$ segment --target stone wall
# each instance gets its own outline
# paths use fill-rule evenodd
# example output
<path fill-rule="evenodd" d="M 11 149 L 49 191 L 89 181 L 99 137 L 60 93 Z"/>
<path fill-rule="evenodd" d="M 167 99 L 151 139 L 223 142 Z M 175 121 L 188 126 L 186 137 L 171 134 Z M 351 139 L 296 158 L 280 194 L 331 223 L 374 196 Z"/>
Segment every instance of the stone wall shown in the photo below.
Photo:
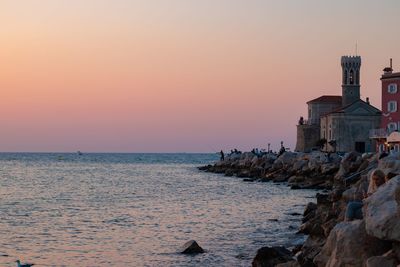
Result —
<path fill-rule="evenodd" d="M 297 141 L 295 151 L 302 152 L 310 152 L 312 148 L 316 148 L 316 143 L 320 138 L 320 127 L 317 125 L 297 125 Z"/>
<path fill-rule="evenodd" d="M 328 141 L 335 140 L 337 145 L 335 150 L 343 152 L 355 151 L 355 142 L 365 142 L 365 152 L 375 152 L 375 145 L 369 137 L 369 130 L 374 129 L 379 127 L 381 118 L 380 115 L 373 116 L 369 115 L 351 115 L 343 113 L 335 113 L 321 119 L 321 136 L 324 136 L 323 132 L 326 128 L 326 138 Z M 335 149 L 328 144 L 327 151 L 332 151 Z M 329 134 L 329 130 L 331 130 L 331 136 Z M 329 127 L 331 124 L 331 129 Z"/>
<path fill-rule="evenodd" d="M 333 103 L 327 102 L 320 102 L 316 103 L 309 103 L 308 105 L 309 115 L 308 120 L 309 124 L 313 124 L 318 125 L 320 124 L 320 118 L 321 116 L 330 112 L 340 107 L 342 103 L 338 103 L 332 102 Z"/>

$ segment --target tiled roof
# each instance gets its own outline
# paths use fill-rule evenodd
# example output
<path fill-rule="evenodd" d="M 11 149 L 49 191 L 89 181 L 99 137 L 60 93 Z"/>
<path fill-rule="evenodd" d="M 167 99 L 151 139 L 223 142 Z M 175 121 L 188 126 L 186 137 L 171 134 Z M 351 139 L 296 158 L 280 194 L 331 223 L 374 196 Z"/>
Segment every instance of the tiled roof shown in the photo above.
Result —
<path fill-rule="evenodd" d="M 344 110 L 351 106 L 359 102 L 362 102 L 370 106 L 376 110 L 376 112 L 380 113 L 381 111 L 375 107 L 364 101 L 360 99 L 358 100 L 357 100 L 352 103 L 342 107 L 340 107 L 336 109 L 332 110 L 332 111 L 322 115 L 322 116 L 326 116 L 330 114 L 337 113 L 342 113 L 346 111 Z"/>
<path fill-rule="evenodd" d="M 341 103 L 342 101 L 342 96 L 328 95 L 324 95 L 322 96 L 312 100 L 308 101 L 307 104 L 312 103 Z"/>

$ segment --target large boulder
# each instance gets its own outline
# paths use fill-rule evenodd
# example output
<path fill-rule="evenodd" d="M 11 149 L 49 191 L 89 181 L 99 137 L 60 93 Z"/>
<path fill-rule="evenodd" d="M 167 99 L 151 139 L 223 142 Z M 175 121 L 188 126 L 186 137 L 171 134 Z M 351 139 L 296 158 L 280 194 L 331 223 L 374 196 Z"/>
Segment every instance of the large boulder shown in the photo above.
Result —
<path fill-rule="evenodd" d="M 337 180 L 342 180 L 348 173 L 356 171 L 360 166 L 362 162 L 362 158 L 360 153 L 352 151 L 354 152 L 352 152 L 346 153 L 340 163 L 340 167 L 338 171 L 335 176 L 336 181 Z"/>
<path fill-rule="evenodd" d="M 368 234 L 384 240 L 400 241 L 400 176 L 396 176 L 380 187 L 379 187 L 377 191 L 364 201 L 366 207 L 365 214 L 366 230 Z"/>
<path fill-rule="evenodd" d="M 292 167 L 292 170 L 295 171 L 300 171 L 308 164 L 308 160 L 301 159 L 296 161 L 295 161 Z"/>
<path fill-rule="evenodd" d="M 319 254 L 324 244 L 326 239 L 321 237 L 309 236 L 306 240 L 301 249 L 301 252 L 297 255 L 297 259 L 301 266 L 308 267 L 312 267 L 316 265 L 313 262 L 314 257 Z"/>
<path fill-rule="evenodd" d="M 292 176 L 288 179 L 288 183 L 289 185 L 296 184 L 302 182 L 304 182 L 305 178 L 304 176 Z"/>
<path fill-rule="evenodd" d="M 256 255 L 252 263 L 252 267 L 274 267 L 278 264 L 294 260 L 290 251 L 283 247 L 262 247 L 262 248 L 258 250 Z"/>
<path fill-rule="evenodd" d="M 321 168 L 321 165 L 327 162 L 328 161 L 326 153 L 318 152 L 313 152 L 308 155 L 309 162 L 308 160 L 307 170 L 312 171 L 319 172 Z"/>
<path fill-rule="evenodd" d="M 398 262 L 396 258 L 388 256 L 375 256 L 370 258 L 369 258 L 366 263 L 366 267 L 396 267 L 398 264 Z"/>
<path fill-rule="evenodd" d="M 233 153 L 231 154 L 226 157 L 226 160 L 234 161 L 240 159 L 241 155 L 242 154 L 237 153 Z"/>
<path fill-rule="evenodd" d="M 306 216 L 311 212 L 315 211 L 317 208 L 317 204 L 312 202 L 309 202 L 306 206 L 303 213 L 303 216 Z"/>
<path fill-rule="evenodd" d="M 277 264 L 276 267 L 300 267 L 300 264 L 296 261 L 289 261 L 289 262 Z"/>
<path fill-rule="evenodd" d="M 396 253 L 393 248 L 392 250 L 390 250 L 383 255 L 381 256 L 375 256 L 368 259 L 366 263 L 366 267 L 394 267 L 398 266 L 399 262 L 399 261 L 396 255 Z"/>
<path fill-rule="evenodd" d="M 365 228 L 365 224 L 363 220 L 357 220 L 350 222 L 343 222 L 336 225 L 330 233 L 328 238 L 320 253 L 315 257 L 314 262 L 318 267 L 330 267 L 353 266 L 365 266 L 368 258 L 375 256 L 381 255 L 390 248 L 390 243 L 385 242 L 374 237 L 367 235 Z"/>
<path fill-rule="evenodd" d="M 274 154 L 270 153 L 267 154 L 262 157 L 265 158 L 269 163 L 273 163 L 277 158 L 278 157 Z"/>
<path fill-rule="evenodd" d="M 204 253 L 203 247 L 202 249 L 195 240 L 192 240 L 187 242 L 183 245 L 181 252 L 183 254 L 193 254 Z"/>
<path fill-rule="evenodd" d="M 339 169 L 339 164 L 337 163 L 332 162 L 330 163 L 326 163 L 321 165 L 321 174 L 326 174 L 324 175 L 332 174 L 336 173 Z"/>
<path fill-rule="evenodd" d="M 314 151 L 310 153 L 309 152 L 308 157 L 310 161 L 314 161 L 321 164 L 327 162 L 328 159 L 327 154 L 327 153 L 319 151 Z"/>
<path fill-rule="evenodd" d="M 262 159 L 257 157 L 258 156 L 253 156 L 253 158 L 251 160 L 251 167 L 253 167 L 261 165 Z"/>
<path fill-rule="evenodd" d="M 364 158 L 361 164 L 357 170 L 356 172 L 360 172 L 368 168 L 370 163 L 368 160 L 364 160 Z"/>
<path fill-rule="evenodd" d="M 390 172 L 396 173 L 400 173 L 400 159 L 398 159 L 398 157 L 392 155 L 379 160 L 378 168 L 380 169 L 386 174 Z"/>
<path fill-rule="evenodd" d="M 297 156 L 297 154 L 292 152 L 285 152 L 277 158 L 275 162 L 275 164 L 282 164 L 284 167 L 292 165 L 295 161 Z"/>
<path fill-rule="evenodd" d="M 341 197 L 346 203 L 350 201 L 358 200 L 362 200 L 363 198 L 364 193 L 368 191 L 368 186 L 369 184 L 368 177 L 367 175 L 363 175 L 357 183 L 352 186 L 348 189 L 344 191 Z"/>

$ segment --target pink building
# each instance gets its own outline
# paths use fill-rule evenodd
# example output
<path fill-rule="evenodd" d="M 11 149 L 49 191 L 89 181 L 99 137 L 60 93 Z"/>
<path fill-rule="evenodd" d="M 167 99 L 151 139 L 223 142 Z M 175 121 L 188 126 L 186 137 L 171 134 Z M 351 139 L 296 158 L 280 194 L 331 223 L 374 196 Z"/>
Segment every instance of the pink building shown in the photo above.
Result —
<path fill-rule="evenodd" d="M 392 148 L 397 151 L 400 151 L 400 139 L 398 143 L 393 139 L 394 135 L 390 139 L 390 143 L 388 142 L 389 138 L 388 137 L 394 132 L 400 131 L 400 86 L 400 72 L 393 72 L 392 63 L 392 59 L 390 59 L 390 67 L 386 67 L 383 71 L 383 75 L 381 76 L 382 86 L 382 112 L 381 129 L 377 129 L 371 130 L 370 137 L 377 140 L 378 148 L 379 151 L 386 151 Z"/>
<path fill-rule="evenodd" d="M 400 72 L 393 72 L 392 65 L 392 59 L 389 67 L 383 69 L 384 73 L 381 78 L 382 84 L 382 119 L 381 128 L 388 130 L 388 134 L 389 133 L 400 130 L 400 113 L 398 109 L 400 108 Z"/>

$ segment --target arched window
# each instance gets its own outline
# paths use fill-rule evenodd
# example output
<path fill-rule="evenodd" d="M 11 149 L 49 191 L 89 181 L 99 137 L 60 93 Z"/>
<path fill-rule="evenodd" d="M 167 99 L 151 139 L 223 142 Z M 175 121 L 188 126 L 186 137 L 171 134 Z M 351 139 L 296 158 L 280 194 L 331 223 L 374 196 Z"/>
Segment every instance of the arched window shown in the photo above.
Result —
<path fill-rule="evenodd" d="M 354 73 L 353 69 L 350 70 L 349 79 L 349 84 L 352 85 L 354 84 Z"/>
<path fill-rule="evenodd" d="M 343 73 L 343 83 L 344 85 L 348 83 L 348 73 L 346 68 Z"/>

